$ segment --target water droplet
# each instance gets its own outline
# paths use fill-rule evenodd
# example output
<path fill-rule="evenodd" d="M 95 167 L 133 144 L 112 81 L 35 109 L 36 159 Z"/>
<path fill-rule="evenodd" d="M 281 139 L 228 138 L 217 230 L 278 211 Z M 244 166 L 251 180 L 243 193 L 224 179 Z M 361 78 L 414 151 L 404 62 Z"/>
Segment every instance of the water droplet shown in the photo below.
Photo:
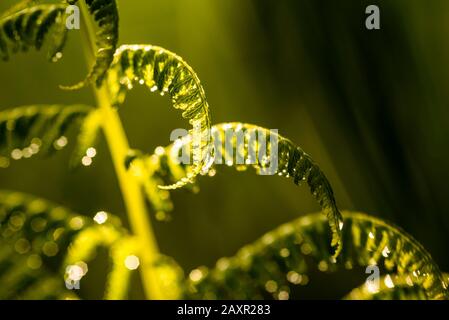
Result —
<path fill-rule="evenodd" d="M 130 255 L 126 257 L 124 262 L 127 269 L 131 270 L 135 270 L 139 267 L 140 263 L 140 261 L 138 257 L 134 255 Z"/>
<path fill-rule="evenodd" d="M 82 217 L 78 216 L 73 218 L 72 218 L 69 223 L 69 226 L 74 230 L 80 230 L 84 225 L 84 219 Z"/>
<path fill-rule="evenodd" d="M 395 286 L 390 275 L 386 275 L 384 279 L 384 282 L 387 287 L 390 288 L 390 289 L 395 287 Z"/>
<path fill-rule="evenodd" d="M 156 220 L 161 221 L 166 221 L 168 220 L 167 213 L 163 211 L 157 211 L 155 214 L 155 216 Z"/>
<path fill-rule="evenodd" d="M 307 255 L 311 253 L 312 252 L 312 248 L 309 243 L 304 243 L 301 247 L 300 249 L 303 254 Z"/>
<path fill-rule="evenodd" d="M 280 250 L 280 256 L 284 258 L 286 258 L 290 256 L 290 250 L 286 248 L 284 248 Z"/>
<path fill-rule="evenodd" d="M 407 285 L 412 286 L 413 286 L 413 282 L 411 278 L 409 277 L 411 276 L 407 276 L 405 280 L 407 284 Z"/>
<path fill-rule="evenodd" d="M 93 219 L 96 223 L 101 224 L 105 223 L 106 222 L 108 218 L 108 214 L 104 211 L 101 211 L 97 212 Z"/>
<path fill-rule="evenodd" d="M 230 260 L 226 258 L 222 258 L 218 260 L 216 264 L 217 268 L 222 271 L 226 270 L 229 266 L 230 265 L 229 261 Z"/>
<path fill-rule="evenodd" d="M 21 150 L 19 149 L 13 149 L 11 153 L 11 157 L 15 160 L 20 160 L 23 156 L 23 154 Z"/>
<path fill-rule="evenodd" d="M 16 214 L 15 214 L 10 218 L 9 222 L 10 228 L 11 226 L 14 230 L 18 230 L 21 229 L 25 221 L 25 218 L 23 214 L 22 213 L 18 213 Z"/>
<path fill-rule="evenodd" d="M 95 148 L 91 147 L 87 149 L 86 154 L 88 157 L 92 158 L 96 156 L 97 152 Z"/>
<path fill-rule="evenodd" d="M 289 271 L 287 274 L 287 280 L 293 284 L 297 284 L 301 283 L 302 277 L 300 274 L 294 271 Z"/>
<path fill-rule="evenodd" d="M 92 163 L 92 158 L 88 156 L 84 156 L 81 161 L 84 166 L 90 166 Z"/>
<path fill-rule="evenodd" d="M 318 269 L 323 272 L 327 271 L 328 269 L 328 263 L 326 261 L 322 260 L 323 261 L 320 261 L 318 265 Z"/>
<path fill-rule="evenodd" d="M 45 255 L 49 257 L 53 257 L 54 256 L 58 253 L 59 249 L 58 245 L 53 241 L 47 241 L 43 246 L 42 250 Z"/>
<path fill-rule="evenodd" d="M 271 234 L 267 234 L 263 236 L 262 241 L 265 245 L 269 245 L 274 242 L 274 238 Z"/>
<path fill-rule="evenodd" d="M 36 145 L 38 146 L 36 147 L 40 147 L 42 144 L 42 143 L 41 139 L 35 137 L 35 139 L 34 137 L 31 141 L 31 146 Z"/>
<path fill-rule="evenodd" d="M 386 258 L 387 258 L 390 252 L 389 248 L 386 246 L 385 246 L 382 252 L 382 255 Z"/>
<path fill-rule="evenodd" d="M 28 252 L 30 250 L 31 246 L 28 240 L 24 238 L 20 238 L 22 239 L 17 240 L 14 246 L 15 250 L 20 254 L 24 254 Z"/>
<path fill-rule="evenodd" d="M 54 141 L 53 145 L 56 150 L 60 150 L 65 147 L 68 143 L 68 139 L 64 136 L 60 136 L 57 140 Z"/>
<path fill-rule="evenodd" d="M 278 295 L 278 299 L 281 300 L 288 300 L 289 298 L 289 293 L 287 291 L 283 290 L 279 292 Z"/>
<path fill-rule="evenodd" d="M 276 281 L 270 280 L 266 282 L 265 287 L 266 291 L 270 293 L 273 293 L 277 291 L 278 287 L 277 283 L 275 282 Z"/>
<path fill-rule="evenodd" d="M 245 164 L 248 165 L 255 164 L 256 163 L 254 159 L 249 158 L 245 160 Z"/>
<path fill-rule="evenodd" d="M 189 275 L 190 280 L 196 282 L 200 281 L 203 277 L 204 276 L 202 270 L 198 269 L 195 269 L 191 271 Z"/>
<path fill-rule="evenodd" d="M 309 282 L 309 277 L 306 275 L 302 275 L 302 278 L 300 284 L 304 286 L 308 284 Z"/>
<path fill-rule="evenodd" d="M 56 62 L 62 58 L 63 56 L 62 52 L 58 52 L 53 56 L 52 61 L 52 62 Z"/>
<path fill-rule="evenodd" d="M 75 264 L 67 266 L 66 269 L 66 274 L 67 278 L 73 281 L 80 281 L 85 275 L 88 271 L 88 269 L 87 264 L 81 261 Z"/>
<path fill-rule="evenodd" d="M 22 151 L 24 159 L 25 158 L 30 158 L 33 154 L 32 149 L 29 147 L 24 148 Z"/>
<path fill-rule="evenodd" d="M 1 157 L 0 155 L 0 168 L 5 168 L 9 167 L 10 163 L 9 159 L 6 157 Z"/>
<path fill-rule="evenodd" d="M 159 147 L 156 147 L 154 152 L 157 156 L 161 156 L 165 154 L 165 149 L 161 146 L 157 146 Z"/>
<path fill-rule="evenodd" d="M 40 268 L 42 264 L 42 260 L 40 256 L 36 254 L 33 254 L 29 256 L 27 260 L 27 266 L 31 269 L 36 270 Z"/>

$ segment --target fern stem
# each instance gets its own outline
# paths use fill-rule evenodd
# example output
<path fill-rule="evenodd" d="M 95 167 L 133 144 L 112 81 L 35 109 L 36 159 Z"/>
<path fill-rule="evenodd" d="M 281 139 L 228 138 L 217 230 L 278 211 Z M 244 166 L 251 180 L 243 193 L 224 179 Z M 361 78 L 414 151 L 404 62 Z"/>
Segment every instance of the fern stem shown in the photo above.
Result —
<path fill-rule="evenodd" d="M 157 279 L 152 267 L 159 255 L 159 251 L 140 186 L 133 175 L 124 167 L 125 159 L 130 148 L 120 119 L 117 110 L 113 109 L 109 102 L 109 95 L 107 90 L 104 86 L 96 91 L 97 102 L 103 115 L 103 127 L 107 142 L 109 147 L 127 211 L 132 230 L 137 237 L 141 249 L 140 254 L 142 261 L 141 272 L 146 295 L 149 299 L 161 299 L 163 294 L 159 288 Z"/>
<path fill-rule="evenodd" d="M 140 248 L 141 267 L 140 268 L 145 294 L 148 299 L 164 299 L 164 294 L 160 287 L 159 281 L 153 265 L 154 265 L 159 256 L 159 251 L 141 188 L 136 178 L 125 167 L 125 159 L 130 148 L 121 120 L 116 109 L 111 106 L 111 99 L 106 83 L 100 89 L 93 85 L 93 90 L 99 107 L 103 116 L 102 124 L 107 143 L 110 150 L 112 159 L 128 215 L 132 231 L 136 236 L 138 240 Z M 89 47 L 87 54 L 91 62 L 95 53 L 95 36 L 94 29 L 89 18 L 89 13 L 84 1 L 79 1 L 83 18 L 83 33 Z"/>

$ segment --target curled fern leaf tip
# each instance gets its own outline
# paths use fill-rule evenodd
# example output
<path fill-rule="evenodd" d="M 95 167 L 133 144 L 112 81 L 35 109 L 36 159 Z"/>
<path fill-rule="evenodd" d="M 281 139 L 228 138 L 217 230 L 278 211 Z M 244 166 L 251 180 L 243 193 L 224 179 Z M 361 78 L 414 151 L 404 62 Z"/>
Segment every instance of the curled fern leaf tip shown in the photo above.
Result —
<path fill-rule="evenodd" d="M 182 115 L 193 127 L 192 132 L 199 141 L 195 150 L 195 159 L 191 174 L 171 184 L 157 186 L 162 190 L 174 190 L 185 186 L 194 182 L 194 178 L 199 174 L 206 163 L 211 145 L 210 132 L 211 125 L 209 107 L 204 90 L 197 76 L 191 67 L 179 56 L 163 48 L 150 45 L 124 45 L 117 50 L 108 75 L 108 82 L 114 105 L 119 106 L 124 102 L 127 92 L 137 85 L 145 85 L 152 92 L 159 91 L 161 95 L 167 95 L 171 98 L 174 108 L 182 110 Z"/>
<path fill-rule="evenodd" d="M 292 178 L 297 186 L 303 181 L 307 183 L 313 196 L 321 207 L 328 220 L 332 235 L 330 243 L 333 250 L 332 254 L 334 259 L 338 257 L 342 249 L 342 230 L 344 225 L 342 216 L 336 204 L 332 189 L 326 177 L 317 164 L 300 148 L 295 145 L 289 140 L 267 129 L 250 124 L 238 123 L 224 123 L 215 125 L 211 129 L 212 147 L 206 147 L 207 155 L 201 168 L 201 175 L 210 172 L 220 164 L 234 165 L 238 168 L 245 169 L 252 166 L 258 174 L 265 174 L 271 162 L 264 158 L 269 158 L 273 155 L 277 164 L 276 169 L 270 173 Z M 136 157 L 135 161 L 141 164 L 150 163 L 147 165 L 161 177 L 175 183 L 167 185 L 157 185 L 160 190 L 172 190 L 184 185 L 194 182 L 196 176 L 194 167 L 190 162 L 194 148 L 194 140 L 191 135 L 187 135 L 174 143 L 151 156 Z M 155 162 L 151 159 L 160 159 L 160 155 L 164 155 L 166 164 L 162 167 L 159 160 Z M 187 154 L 187 163 L 179 159 L 180 152 Z M 149 176 L 141 176 L 145 183 L 153 179 Z M 227 135 L 229 129 L 235 134 Z M 182 177 L 175 181 L 172 177 Z M 276 144 L 277 150 L 273 152 Z M 238 141 L 242 142 L 239 146 Z M 159 163 L 159 166 L 153 163 Z"/>

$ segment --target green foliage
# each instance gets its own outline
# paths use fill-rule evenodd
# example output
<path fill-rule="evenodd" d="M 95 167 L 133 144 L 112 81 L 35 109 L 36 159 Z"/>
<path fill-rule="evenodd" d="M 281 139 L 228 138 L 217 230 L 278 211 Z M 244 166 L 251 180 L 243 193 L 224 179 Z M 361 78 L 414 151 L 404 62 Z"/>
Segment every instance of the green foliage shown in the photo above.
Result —
<path fill-rule="evenodd" d="M 6 191 L 0 191 L 0 280 L 2 284 L 0 288 L 0 299 L 39 299 L 76 298 L 76 294 L 65 287 L 65 280 L 72 275 L 82 278 L 88 271 L 87 263 L 93 260 L 99 247 L 109 248 L 112 267 L 108 277 L 106 288 L 105 298 L 123 299 L 128 295 L 127 286 L 130 269 L 126 268 L 124 262 L 126 257 L 131 254 L 135 254 L 137 246 L 132 237 L 128 236 L 126 230 L 122 228 L 119 220 L 110 214 L 102 213 L 105 220 L 96 223 L 86 217 L 74 213 L 60 206 L 36 197 L 16 192 Z M 76 271 L 72 268 L 80 268 Z M 82 271 L 82 274 L 75 274 Z"/>
<path fill-rule="evenodd" d="M 8 60 L 11 54 L 20 51 L 26 51 L 32 47 L 40 50 L 46 39 L 49 44 L 49 50 L 48 55 L 50 60 L 55 61 L 60 58 L 60 53 L 65 44 L 67 32 L 65 25 L 65 12 L 66 6 L 63 4 L 36 4 L 31 1 L 26 1 L 13 8 L 0 17 L 0 57 L 4 60 Z"/>
<path fill-rule="evenodd" d="M 45 40 L 49 43 L 49 59 L 56 61 L 62 57 L 62 51 L 65 45 L 68 31 L 66 24 L 67 15 L 66 11 L 68 4 L 76 4 L 78 0 L 42 1 L 32 1 L 24 0 L 0 16 L 0 59 L 8 60 L 11 54 L 20 51 L 27 51 L 31 46 L 40 50 Z M 97 51 L 95 55 L 95 62 L 85 79 L 78 84 L 63 88 L 70 89 L 78 89 L 93 81 L 100 87 L 111 64 L 118 41 L 118 25 L 119 19 L 117 7 L 115 0 L 85 0 L 88 10 L 97 26 L 96 41 Z"/>
<path fill-rule="evenodd" d="M 67 280 L 81 280 L 88 271 L 88 263 L 94 260 L 99 246 L 109 249 L 111 266 L 105 288 L 105 299 L 122 299 L 127 297 L 131 272 L 140 266 L 138 257 L 146 257 L 141 269 L 146 277 L 157 298 L 226 299 L 288 298 L 293 292 L 295 285 L 304 285 L 313 280 L 313 270 L 328 273 L 377 265 L 383 273 L 379 290 L 374 290 L 366 283 L 350 292 L 346 299 L 443 299 L 448 298 L 447 281 L 427 251 L 407 233 L 381 220 L 359 213 L 339 212 L 329 181 L 312 158 L 288 139 L 261 127 L 240 123 L 224 123 L 211 127 L 209 108 L 203 87 L 193 69 L 179 56 L 161 47 L 146 45 L 125 45 L 117 49 L 119 19 L 116 0 L 84 0 L 83 4 L 97 27 L 95 61 L 86 79 L 69 89 L 78 89 L 93 81 L 100 107 L 96 109 L 82 105 L 34 105 L 0 112 L 0 166 L 7 167 L 10 159 L 28 158 L 40 151 L 47 153 L 67 145 L 66 131 L 80 123 L 80 132 L 71 165 L 79 164 L 97 140 L 101 128 L 105 131 L 135 234 L 131 236 L 118 219 L 104 212 L 99 212 L 92 220 L 39 198 L 11 191 L 0 191 L 0 299 L 26 298 L 33 299 L 78 298 L 63 285 Z M 196 192 L 197 188 L 193 183 L 199 174 L 213 176 L 218 164 L 225 164 L 241 170 L 252 168 L 259 174 L 264 174 L 275 164 L 273 174 L 292 178 L 295 184 L 306 182 L 324 214 L 307 215 L 271 231 L 255 242 L 242 248 L 234 257 L 220 259 L 215 268 L 200 267 L 192 271 L 186 281 L 183 271 L 172 258 L 159 254 L 146 218 L 143 202 L 137 189 L 141 186 L 158 219 L 166 220 L 173 207 L 170 197 L 170 190 L 185 186 Z M 193 128 L 188 136 L 179 139 L 166 148 L 158 147 L 153 156 L 144 156 L 138 151 L 130 151 L 126 159 L 129 146 L 114 108 L 124 103 L 127 92 L 138 84 L 170 97 L 174 107 L 179 110 Z M 0 57 L 7 61 L 13 53 L 33 47 L 39 50 L 45 41 L 49 43 L 49 56 L 53 61 L 60 58 L 67 34 L 65 22 L 67 4 L 77 4 L 78 0 L 24 0 L 0 16 Z M 188 164 L 179 163 L 180 156 L 188 155 Z M 229 129 L 234 135 L 226 135 Z"/>
<path fill-rule="evenodd" d="M 146 45 L 134 45 L 132 46 L 122 46 L 118 49 L 109 74 L 109 89 L 112 95 L 112 103 L 117 106 L 124 102 L 127 91 L 137 84 L 144 85 L 149 88 L 151 92 L 159 91 L 161 95 L 169 94 L 174 107 L 181 110 L 183 118 L 187 119 L 197 134 L 197 142 L 198 148 L 195 148 L 193 169 L 187 176 L 168 186 L 162 188 L 167 189 L 173 189 L 186 185 L 198 174 L 209 159 L 210 154 L 209 150 L 210 120 L 209 108 L 204 91 L 197 76 L 190 66 L 181 58 L 172 52 L 156 46 Z"/>
<path fill-rule="evenodd" d="M 67 248 L 70 242 L 80 230 L 80 226 L 77 222 L 80 218 L 72 212 L 57 205 L 38 198 L 15 192 L 0 191 L 0 280 L 2 284 L 0 288 L 0 299 L 24 298 L 39 299 L 52 299 L 67 296 L 62 276 L 59 278 L 55 276 L 58 272 L 62 254 Z"/>
<path fill-rule="evenodd" d="M 338 270 L 376 265 L 386 272 L 387 282 L 383 279 L 380 293 L 387 297 L 393 296 L 389 291 L 391 286 L 402 285 L 401 279 L 406 279 L 407 288 L 401 293 L 396 289 L 395 294 L 402 295 L 405 290 L 410 291 L 413 286 L 418 286 L 419 297 L 430 299 L 442 299 L 448 297 L 447 283 L 439 269 L 426 250 L 405 232 L 378 219 L 359 213 L 343 212 L 344 222 L 343 234 L 344 244 L 342 252 L 336 260 L 330 254 L 329 241 L 325 219 L 319 214 L 305 216 L 282 226 L 266 234 L 254 243 L 244 247 L 233 257 L 220 259 L 214 269 L 203 267 L 191 271 L 186 297 L 197 299 L 254 299 L 266 297 L 270 295 L 277 299 L 284 299 L 288 297 L 293 286 L 311 281 L 310 271 L 317 269 L 322 272 L 334 272 Z M 354 293 L 348 297 L 358 298 Z"/>
<path fill-rule="evenodd" d="M 9 157 L 15 159 L 28 158 L 39 152 L 46 154 L 53 151 L 62 149 L 67 143 L 67 139 L 64 135 L 70 128 L 87 117 L 87 121 L 83 127 L 79 140 L 81 144 L 82 151 L 86 144 L 92 141 L 91 122 L 96 113 L 93 108 L 82 105 L 62 106 L 64 105 L 36 105 L 34 106 L 26 106 L 0 112 L 0 155 L 2 159 L 3 166 L 7 166 Z M 80 151 L 75 152 L 75 160 L 80 152 Z"/>
<path fill-rule="evenodd" d="M 85 0 L 85 2 L 91 15 L 97 26 L 98 30 L 96 34 L 96 44 L 97 50 L 95 56 L 95 62 L 85 80 L 73 86 L 67 87 L 69 89 L 77 89 L 81 88 L 92 81 L 95 81 L 97 86 L 101 86 L 104 79 L 113 60 L 114 54 L 116 50 L 119 36 L 119 31 L 118 27 L 119 21 L 119 17 L 117 5 L 115 0 Z M 79 0 L 66 0 L 70 4 L 76 4 Z"/>

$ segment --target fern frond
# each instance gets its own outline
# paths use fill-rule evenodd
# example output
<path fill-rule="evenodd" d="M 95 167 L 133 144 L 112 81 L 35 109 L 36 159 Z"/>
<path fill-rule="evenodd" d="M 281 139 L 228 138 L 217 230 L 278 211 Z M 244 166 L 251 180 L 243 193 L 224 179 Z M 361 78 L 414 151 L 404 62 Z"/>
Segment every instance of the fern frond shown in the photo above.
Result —
<path fill-rule="evenodd" d="M 0 57 L 4 60 L 8 60 L 11 54 L 20 51 L 26 51 L 33 46 L 37 51 L 41 49 L 45 41 L 50 45 L 48 53 L 49 59 L 56 62 L 61 56 L 61 51 L 65 45 L 67 33 L 67 29 L 65 25 L 66 5 L 62 4 L 36 4 L 32 1 L 27 1 L 10 10 L 0 17 Z"/>
<path fill-rule="evenodd" d="M 415 276 L 411 275 L 405 276 L 387 275 L 379 279 L 379 282 L 377 286 L 370 283 L 371 282 L 366 282 L 359 287 L 354 289 L 343 298 L 347 300 L 428 300 L 429 298 L 425 289 L 413 282 Z"/>
<path fill-rule="evenodd" d="M 169 95 L 174 107 L 181 110 L 183 118 L 187 119 L 192 126 L 195 139 L 194 158 L 192 169 L 188 176 L 169 186 L 162 187 L 167 190 L 181 187 L 191 182 L 206 164 L 210 156 L 210 119 L 209 108 L 203 88 L 197 76 L 190 66 L 180 57 L 173 53 L 160 47 L 147 45 L 135 45 L 133 46 L 122 46 L 117 51 L 109 73 L 109 86 L 113 101 L 116 107 L 124 102 L 127 91 L 137 84 L 146 85 L 152 92 L 159 91 L 161 95 Z"/>
<path fill-rule="evenodd" d="M 257 173 L 261 174 L 266 172 L 270 166 L 275 165 L 269 161 L 278 163 L 270 174 L 276 174 L 292 178 L 295 184 L 306 181 L 314 197 L 320 205 L 323 213 L 327 216 L 332 233 L 331 245 L 335 248 L 334 256 L 337 256 L 341 248 L 341 230 L 343 226 L 343 221 L 335 201 L 332 189 L 326 177 L 317 164 L 300 148 L 295 145 L 289 140 L 264 128 L 248 124 L 236 123 L 224 123 L 213 126 L 211 130 L 214 147 L 214 157 L 215 166 L 211 161 L 203 169 L 203 174 L 215 169 L 216 165 L 223 163 L 234 166 L 241 170 L 251 167 L 255 168 Z M 180 163 L 179 154 L 183 152 L 191 155 L 192 136 L 186 136 L 164 149 L 163 153 L 169 156 L 168 165 L 163 168 L 157 165 L 157 154 L 149 158 L 143 157 L 141 161 L 148 163 L 147 168 L 153 164 L 153 171 L 157 169 L 159 176 L 168 177 L 185 172 L 190 176 L 192 169 L 190 165 Z M 142 179 L 147 181 L 151 180 L 151 175 L 143 175 Z M 226 135 L 231 131 L 234 135 Z M 237 139 L 240 134 L 241 140 Z"/>
<path fill-rule="evenodd" d="M 96 250 L 100 247 L 104 247 L 110 250 L 112 270 L 108 278 L 106 297 L 120 297 L 126 295 L 127 279 L 117 277 L 118 270 L 123 270 L 126 256 L 117 253 L 118 248 L 127 243 L 126 252 L 136 252 L 138 246 L 121 226 L 120 219 L 101 211 L 101 219 L 96 217 L 92 219 L 74 213 L 60 206 L 36 197 L 16 192 L 6 191 L 0 191 L 0 283 L 0 299 L 20 298 L 41 299 L 54 299 L 68 297 L 76 298 L 76 294 L 66 288 L 65 282 L 75 280 L 79 282 L 88 270 L 88 263 L 95 258 Z"/>
<path fill-rule="evenodd" d="M 73 105 L 69 106 L 57 105 L 37 105 L 33 106 L 26 106 L 0 112 L 0 156 L 4 159 L 11 157 L 15 159 L 28 158 L 39 152 L 48 153 L 52 151 L 62 149 L 67 143 L 67 139 L 64 135 L 68 130 L 72 126 L 83 120 L 96 111 L 91 107 L 80 105 Z M 89 139 L 80 138 L 81 142 L 85 142 Z"/>
<path fill-rule="evenodd" d="M 287 298 L 293 285 L 306 283 L 306 279 L 312 281 L 310 271 L 315 270 L 326 272 L 376 265 L 387 274 L 395 274 L 406 277 L 411 275 L 413 284 L 419 286 L 429 299 L 443 299 L 448 297 L 447 283 L 439 269 L 428 253 L 418 242 L 405 232 L 381 220 L 361 213 L 343 212 L 344 222 L 343 234 L 344 244 L 342 251 L 336 261 L 330 254 L 329 239 L 325 218 L 319 214 L 305 216 L 282 226 L 266 234 L 254 243 L 244 247 L 233 257 L 220 259 L 214 269 L 203 267 L 193 270 L 188 281 L 186 297 L 196 299 L 255 299 L 270 296 L 282 299 Z"/>
<path fill-rule="evenodd" d="M 69 293 L 64 286 L 58 267 L 70 241 L 80 229 L 79 221 L 83 221 L 81 217 L 62 207 L 39 198 L 17 192 L 5 191 L 0 191 L 0 283 L 0 299 L 27 298 L 52 299 L 65 296 Z M 33 290 L 39 287 L 39 291 Z"/>
<path fill-rule="evenodd" d="M 120 222 L 117 218 L 108 216 L 107 224 L 95 225 L 88 228 L 80 232 L 74 239 L 69 247 L 67 255 L 63 264 L 69 272 L 66 272 L 66 277 L 69 275 L 71 267 L 81 266 L 81 268 L 86 268 L 86 264 L 96 256 L 96 250 L 100 247 L 104 247 L 109 249 L 112 267 L 107 277 L 105 293 L 105 299 L 122 299 L 127 298 L 131 272 L 139 267 L 139 258 L 141 251 L 147 249 L 142 247 L 135 237 L 128 235 L 126 231 L 121 227 Z M 141 266 L 141 268 L 151 267 L 152 271 L 156 274 L 165 299 L 178 299 L 183 294 L 184 275 L 183 271 L 174 260 L 161 254 L 152 266 Z"/>
<path fill-rule="evenodd" d="M 71 90 L 75 90 L 83 87 L 94 80 L 97 86 L 101 86 L 111 64 L 112 63 L 117 46 L 119 35 L 119 17 L 116 0 L 84 0 L 90 13 L 98 28 L 96 35 L 96 43 L 97 51 L 95 55 L 95 63 L 86 78 L 86 79 L 72 86 L 64 87 L 63 88 Z M 74 4 L 78 2 L 78 0 L 66 0 L 70 4 Z"/>
<path fill-rule="evenodd" d="M 65 45 L 68 32 L 66 25 L 67 13 L 67 4 L 76 4 L 78 0 L 71 0 L 51 2 L 31 1 L 25 0 L 4 13 L 0 18 L 0 58 L 7 61 L 12 54 L 20 51 L 27 51 L 31 46 L 39 50 L 46 41 L 49 45 L 49 59 L 54 62 L 62 58 L 62 51 Z M 97 51 L 95 55 L 95 62 L 85 79 L 76 85 L 62 87 L 66 89 L 78 89 L 93 81 L 100 87 L 110 66 L 118 43 L 118 27 L 119 19 L 116 0 L 85 0 L 89 11 L 98 28 L 96 35 L 96 41 Z"/>

